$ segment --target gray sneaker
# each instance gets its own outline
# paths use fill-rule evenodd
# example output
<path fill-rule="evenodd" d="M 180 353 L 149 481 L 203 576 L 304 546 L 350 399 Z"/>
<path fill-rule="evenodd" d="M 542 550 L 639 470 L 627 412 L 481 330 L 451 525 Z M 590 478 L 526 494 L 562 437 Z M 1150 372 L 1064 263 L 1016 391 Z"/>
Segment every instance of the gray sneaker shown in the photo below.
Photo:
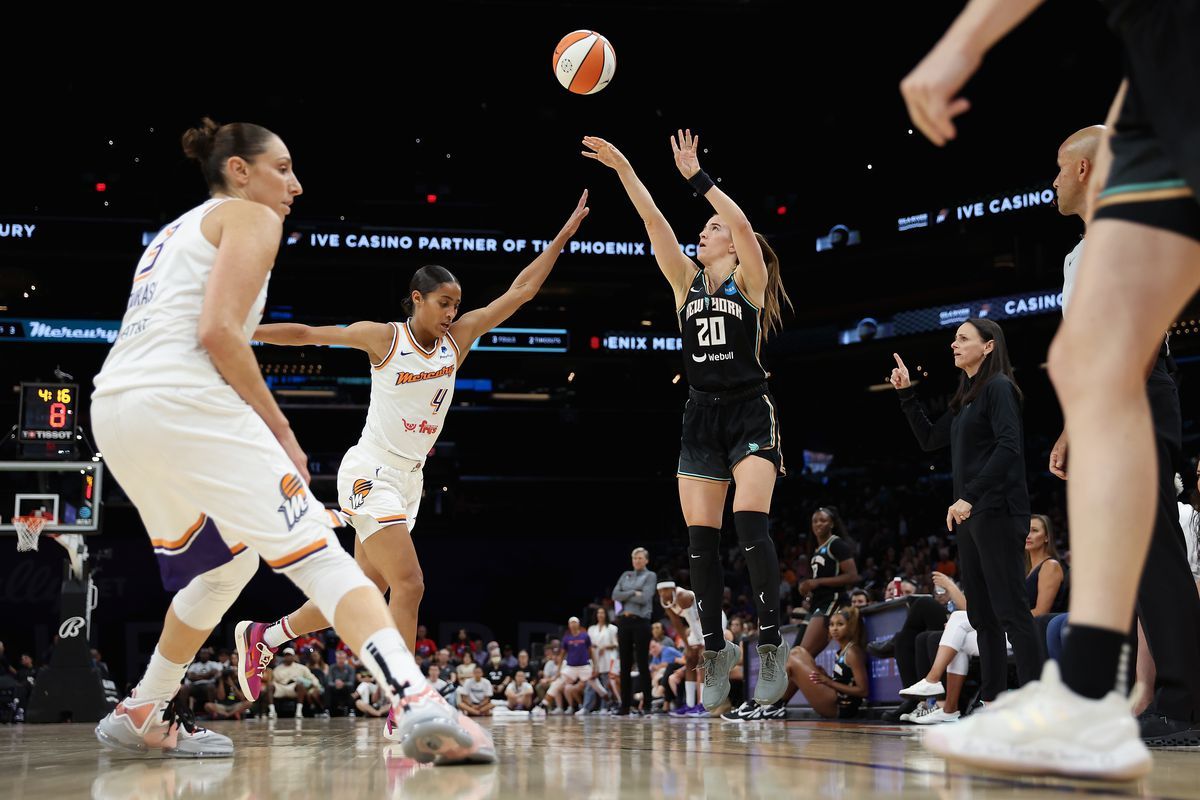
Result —
<path fill-rule="evenodd" d="M 780 700 L 785 692 L 788 684 L 786 668 L 787 651 L 780 645 L 759 645 L 757 649 L 760 657 L 760 672 L 754 691 L 754 701 L 761 706 L 772 706 Z"/>
<path fill-rule="evenodd" d="M 190 712 L 180 713 L 173 701 L 165 700 L 138 703 L 132 695 L 101 720 L 95 730 L 96 738 L 106 747 L 141 753 L 159 750 L 166 756 L 188 758 L 215 757 L 232 757 L 234 745 L 229 738 L 195 724 Z"/>
<path fill-rule="evenodd" d="M 403 689 L 398 690 L 402 699 L 391 710 L 385 723 L 384 735 L 386 739 L 400 743 L 405 755 L 421 763 L 433 762 L 437 765 L 468 763 L 495 763 L 496 755 L 491 734 L 465 715 L 454 709 L 431 686 L 414 695 L 403 695 Z"/>
<path fill-rule="evenodd" d="M 702 691 L 702 704 L 706 710 L 712 712 L 726 702 L 730 689 L 729 674 L 740 658 L 740 647 L 726 640 L 724 648 L 719 651 L 704 651 L 702 663 L 705 676 Z"/>

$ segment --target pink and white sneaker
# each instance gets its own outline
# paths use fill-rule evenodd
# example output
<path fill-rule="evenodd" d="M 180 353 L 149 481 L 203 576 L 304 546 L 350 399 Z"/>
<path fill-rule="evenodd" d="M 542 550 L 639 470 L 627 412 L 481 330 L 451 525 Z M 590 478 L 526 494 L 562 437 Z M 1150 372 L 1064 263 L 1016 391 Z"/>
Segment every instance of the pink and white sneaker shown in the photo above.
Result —
<path fill-rule="evenodd" d="M 422 763 L 432 762 L 439 766 L 467 763 L 494 763 L 497 759 L 491 734 L 474 721 L 450 706 L 440 694 L 430 686 L 417 693 L 406 696 L 403 689 L 397 689 L 396 694 L 400 698 L 390 711 L 384 727 L 384 738 L 399 743 L 408 757 Z"/>
<path fill-rule="evenodd" d="M 278 648 L 268 646 L 263 637 L 270 624 L 245 620 L 238 623 L 235 630 L 235 644 L 239 657 L 238 681 L 243 693 L 249 701 L 254 702 L 259 698 L 266 669 L 270 666 Z"/>

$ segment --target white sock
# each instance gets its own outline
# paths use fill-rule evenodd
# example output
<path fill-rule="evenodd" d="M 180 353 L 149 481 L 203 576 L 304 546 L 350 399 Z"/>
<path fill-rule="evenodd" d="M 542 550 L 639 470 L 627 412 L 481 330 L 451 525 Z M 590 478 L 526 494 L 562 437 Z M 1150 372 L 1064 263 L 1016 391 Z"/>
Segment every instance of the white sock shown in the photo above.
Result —
<path fill-rule="evenodd" d="M 278 648 L 286 642 L 298 637 L 289 627 L 287 614 L 279 620 L 268 627 L 263 635 L 264 640 L 269 647 Z"/>
<path fill-rule="evenodd" d="M 697 687 L 697 682 L 693 681 L 685 681 L 685 693 L 688 707 L 692 707 L 696 705 Z"/>
<path fill-rule="evenodd" d="M 392 687 L 407 684 L 405 695 L 417 694 L 427 687 L 428 683 L 395 627 L 383 628 L 366 638 L 359 655 L 364 665 L 372 672 L 382 689 L 393 703 L 397 702 Z"/>
<path fill-rule="evenodd" d="M 140 701 L 170 700 L 178 691 L 189 664 L 176 664 L 165 658 L 156 646 L 146 672 L 135 689 L 136 698 Z"/>

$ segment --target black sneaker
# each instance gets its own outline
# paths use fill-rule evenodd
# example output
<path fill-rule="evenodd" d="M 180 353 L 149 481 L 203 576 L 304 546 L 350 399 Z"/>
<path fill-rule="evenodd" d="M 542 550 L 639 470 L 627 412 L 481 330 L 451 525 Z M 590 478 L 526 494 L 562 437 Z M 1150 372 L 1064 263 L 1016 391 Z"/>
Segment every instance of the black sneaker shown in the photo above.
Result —
<path fill-rule="evenodd" d="M 881 719 L 887 722 L 900 722 L 903 715 L 910 714 L 917 708 L 921 701 L 917 699 L 904 699 L 896 709 L 883 712 Z"/>
<path fill-rule="evenodd" d="M 1138 717 L 1142 741 L 1149 747 L 1167 747 L 1200 746 L 1200 730 L 1194 729 L 1191 722 L 1171 718 L 1155 713 L 1144 713 Z"/>
<path fill-rule="evenodd" d="M 894 637 L 889 637 L 885 639 L 873 641 L 867 644 L 867 650 L 869 654 L 877 658 L 889 658 L 894 657 L 895 651 L 895 646 Z"/>
<path fill-rule="evenodd" d="M 737 722 L 758 719 L 762 708 L 752 700 L 747 700 L 743 704 L 720 715 L 721 719 L 727 721 L 733 721 Z"/>
<path fill-rule="evenodd" d="M 759 715 L 755 718 L 763 720 L 785 720 L 787 716 L 787 707 L 781 700 L 780 702 L 766 706 L 760 706 Z"/>

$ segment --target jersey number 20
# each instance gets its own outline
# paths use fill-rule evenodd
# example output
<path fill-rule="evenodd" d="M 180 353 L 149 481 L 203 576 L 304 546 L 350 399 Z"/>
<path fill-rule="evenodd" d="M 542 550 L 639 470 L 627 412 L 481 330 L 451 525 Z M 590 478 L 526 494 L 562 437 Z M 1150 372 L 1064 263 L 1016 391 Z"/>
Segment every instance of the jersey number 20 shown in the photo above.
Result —
<path fill-rule="evenodd" d="M 724 316 L 705 318 L 696 318 L 698 329 L 698 344 L 703 347 L 724 345 L 726 341 Z"/>

